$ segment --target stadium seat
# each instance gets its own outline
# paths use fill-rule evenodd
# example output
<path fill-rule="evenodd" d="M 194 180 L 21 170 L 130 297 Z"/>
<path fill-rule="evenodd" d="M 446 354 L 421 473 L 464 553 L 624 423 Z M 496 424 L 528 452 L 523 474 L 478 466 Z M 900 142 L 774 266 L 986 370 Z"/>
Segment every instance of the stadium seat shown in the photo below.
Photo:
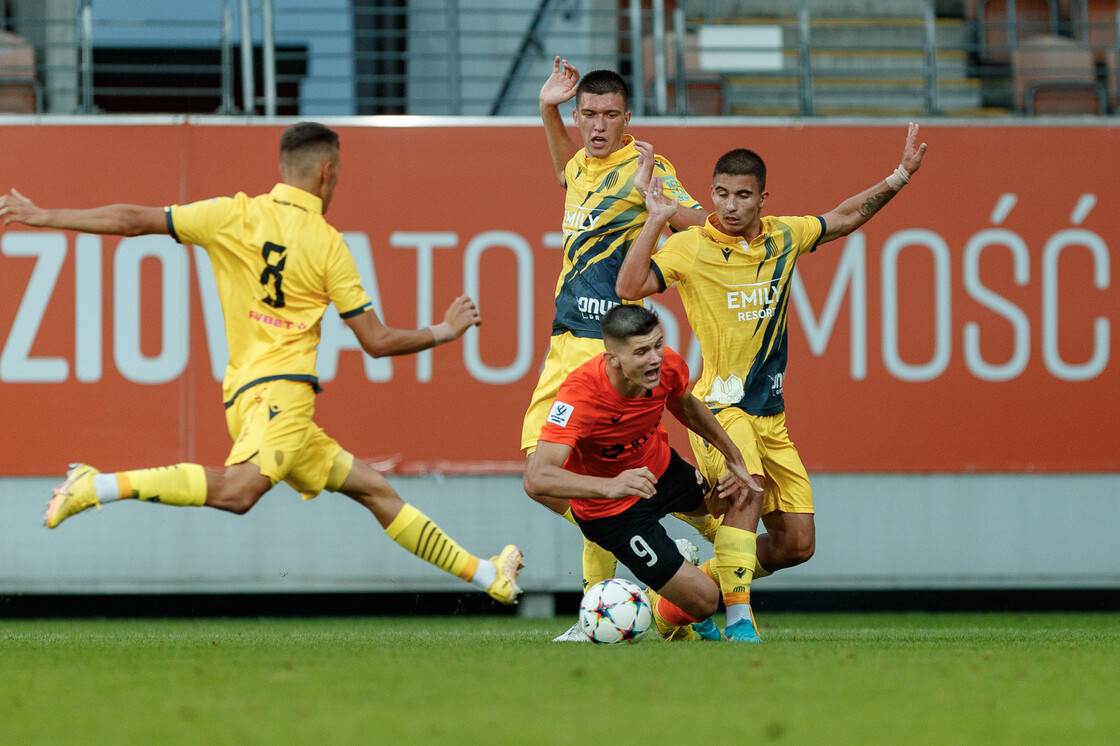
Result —
<path fill-rule="evenodd" d="M 1095 61 L 1102 64 L 1107 61 L 1109 52 L 1117 50 L 1120 0 L 1070 0 L 1070 24 L 1073 37 L 1088 45 L 1092 52 Z"/>
<path fill-rule="evenodd" d="M 35 53 L 30 43 L 22 37 L 10 32 L 0 30 L 0 113 L 36 113 L 42 110 L 41 91 L 39 83 L 35 76 Z"/>
<path fill-rule="evenodd" d="M 1062 115 L 1107 113 L 1106 91 L 1097 79 L 1091 52 L 1079 43 L 1068 38 L 1056 36 L 1036 36 L 1022 41 L 1012 55 L 1012 73 L 1016 110 L 1029 114 L 1051 114 Z"/>
<path fill-rule="evenodd" d="M 1054 0 L 978 0 L 976 15 L 979 44 L 979 56 L 987 62 L 1009 62 L 1014 51 L 1024 39 L 1034 36 L 1057 33 L 1058 19 L 1058 9 Z"/>

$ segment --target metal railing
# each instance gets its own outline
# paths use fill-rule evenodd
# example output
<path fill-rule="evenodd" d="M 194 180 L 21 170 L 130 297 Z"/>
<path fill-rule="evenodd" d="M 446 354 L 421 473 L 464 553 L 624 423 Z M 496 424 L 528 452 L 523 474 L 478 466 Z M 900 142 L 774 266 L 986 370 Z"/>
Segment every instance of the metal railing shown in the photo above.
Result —
<path fill-rule="evenodd" d="M 632 81 L 632 110 L 649 115 L 926 116 L 974 116 L 1018 113 L 1009 60 L 993 59 L 993 33 L 1011 50 L 1018 44 L 1025 16 L 1011 0 L 1005 17 L 938 18 L 932 1 L 904 0 L 912 14 L 863 18 L 829 16 L 826 3 L 769 4 L 777 10 L 767 17 L 730 15 L 740 3 L 698 0 L 617 3 L 599 0 L 321 0 L 202 0 L 188 18 L 155 0 L 129 2 L 130 18 L 99 16 L 98 0 L 44 0 L 49 12 L 34 18 L 8 15 L 10 29 L 32 40 L 38 54 L 35 76 L 39 110 L 58 113 L 129 112 L 299 114 L 537 115 L 536 95 L 557 53 L 586 71 L 600 66 L 618 70 Z M 1053 18 L 1057 31 L 1093 49 L 1111 111 L 1120 105 L 1119 18 L 1104 21 L 1090 12 L 1092 0 L 1071 0 L 1072 18 Z M 0 93 L 10 78 L 0 67 Z"/>

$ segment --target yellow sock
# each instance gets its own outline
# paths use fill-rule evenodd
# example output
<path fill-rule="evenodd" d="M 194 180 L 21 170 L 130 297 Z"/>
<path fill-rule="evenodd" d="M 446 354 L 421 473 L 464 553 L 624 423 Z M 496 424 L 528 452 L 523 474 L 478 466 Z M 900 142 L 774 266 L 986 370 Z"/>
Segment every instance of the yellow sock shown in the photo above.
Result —
<path fill-rule="evenodd" d="M 578 525 L 575 519 L 570 507 L 562 515 L 563 518 L 567 520 L 574 525 Z"/>
<path fill-rule="evenodd" d="M 409 504 L 405 504 L 401 511 L 385 530 L 386 534 L 397 543 L 418 557 L 453 575 L 470 582 L 479 566 L 479 559 L 461 547 L 424 514 Z"/>
<path fill-rule="evenodd" d="M 584 546 L 582 558 L 583 586 L 585 591 L 593 585 L 601 581 L 615 576 L 617 561 L 613 554 L 603 549 L 593 542 L 584 537 Z"/>
<path fill-rule="evenodd" d="M 755 553 L 756 545 L 756 534 L 742 529 L 722 525 L 716 533 L 714 545 L 714 564 L 725 606 L 729 608 L 736 604 L 750 604 L 750 585 L 757 562 Z"/>
<path fill-rule="evenodd" d="M 131 499 L 182 506 L 204 506 L 207 493 L 205 469 L 197 464 L 182 463 L 171 466 L 142 469 L 116 473 L 115 475 L 121 499 Z"/>
<path fill-rule="evenodd" d="M 756 566 L 753 575 L 753 579 L 757 579 L 767 577 L 771 575 L 771 571 L 766 570 L 756 559 Z"/>

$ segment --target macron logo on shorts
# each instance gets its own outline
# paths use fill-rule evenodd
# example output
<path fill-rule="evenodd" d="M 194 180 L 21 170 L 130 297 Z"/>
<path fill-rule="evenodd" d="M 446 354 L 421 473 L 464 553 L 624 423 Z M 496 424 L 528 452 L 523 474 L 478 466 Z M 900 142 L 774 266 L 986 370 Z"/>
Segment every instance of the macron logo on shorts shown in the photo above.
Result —
<path fill-rule="evenodd" d="M 566 426 L 574 409 L 572 405 L 556 400 L 553 404 L 548 415 L 547 422 L 563 427 L 567 427 Z"/>

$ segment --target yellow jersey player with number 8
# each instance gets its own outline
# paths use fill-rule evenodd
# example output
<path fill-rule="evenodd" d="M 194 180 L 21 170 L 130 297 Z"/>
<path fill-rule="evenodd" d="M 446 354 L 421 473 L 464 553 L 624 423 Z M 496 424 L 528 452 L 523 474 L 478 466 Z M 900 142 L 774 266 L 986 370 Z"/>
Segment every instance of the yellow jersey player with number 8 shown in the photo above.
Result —
<path fill-rule="evenodd" d="M 440 324 L 412 330 L 394 329 L 383 325 L 362 285 L 352 257 L 340 233 L 323 219 L 332 200 L 339 176 L 340 152 L 338 133 L 322 125 L 304 122 L 286 129 L 280 140 L 281 183 L 263 196 L 238 195 L 165 208 L 120 204 L 84 210 L 42 209 L 15 191 L 0 197 L 0 218 L 9 223 L 115 235 L 168 234 L 180 242 L 201 245 L 210 257 L 222 305 L 230 357 L 222 388 L 228 428 L 234 442 L 222 473 L 189 463 L 106 474 L 84 464 L 74 465 L 47 505 L 46 526 L 53 529 L 70 516 L 121 498 L 186 506 L 207 506 L 244 514 L 279 481 L 285 481 L 309 500 L 324 490 L 341 492 L 366 507 L 393 540 L 423 559 L 472 584 L 504 603 L 516 602 L 522 553 L 512 544 L 487 561 L 466 551 L 416 508 L 405 503 L 380 473 L 352 456 L 313 422 L 315 394 L 320 390 L 315 369 L 322 313 L 333 303 L 366 352 L 374 357 L 415 353 L 455 339 L 481 321 L 474 302 L 464 295 L 452 302 Z"/>

